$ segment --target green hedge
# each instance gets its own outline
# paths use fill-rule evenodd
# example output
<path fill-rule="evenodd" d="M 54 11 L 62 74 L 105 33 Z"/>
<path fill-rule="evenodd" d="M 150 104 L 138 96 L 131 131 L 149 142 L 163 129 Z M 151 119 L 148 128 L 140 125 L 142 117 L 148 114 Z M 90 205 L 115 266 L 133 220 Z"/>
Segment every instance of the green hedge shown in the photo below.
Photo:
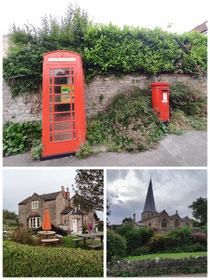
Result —
<path fill-rule="evenodd" d="M 13 97 L 21 93 L 40 90 L 42 76 L 42 66 L 43 54 L 50 51 L 59 50 L 69 50 L 79 52 L 83 58 L 86 81 L 89 82 L 95 75 L 100 74 L 107 75 L 114 74 L 120 76 L 123 74 L 134 73 L 138 74 L 145 73 L 149 74 L 168 73 L 188 73 L 196 75 L 201 75 L 207 70 L 207 37 L 196 31 L 179 35 L 175 33 L 169 33 L 158 28 L 151 30 L 143 28 L 126 26 L 122 29 L 111 24 L 107 25 L 89 23 L 87 14 L 78 7 L 70 7 L 60 24 L 55 18 L 44 17 L 41 28 L 36 28 L 29 25 L 24 29 L 14 28 L 11 35 L 12 47 L 7 58 L 3 60 L 3 74 L 6 81 L 12 89 Z"/>
<path fill-rule="evenodd" d="M 103 277 L 103 251 L 93 251 L 95 250 L 88 251 L 79 249 L 59 248 L 55 248 L 37 247 L 15 243 L 10 241 L 3 241 L 3 276 L 6 277 Z"/>

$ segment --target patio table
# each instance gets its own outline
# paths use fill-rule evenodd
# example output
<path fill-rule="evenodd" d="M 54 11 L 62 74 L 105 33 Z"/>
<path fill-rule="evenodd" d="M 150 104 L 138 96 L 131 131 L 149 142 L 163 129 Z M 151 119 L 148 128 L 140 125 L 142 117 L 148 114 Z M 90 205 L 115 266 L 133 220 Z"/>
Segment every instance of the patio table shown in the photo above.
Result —
<path fill-rule="evenodd" d="M 82 237 L 84 240 L 84 248 L 86 248 L 86 239 L 90 239 L 100 237 L 101 244 L 103 241 L 103 232 L 95 232 L 97 233 L 93 233 L 79 234 L 75 234 L 79 237 Z"/>

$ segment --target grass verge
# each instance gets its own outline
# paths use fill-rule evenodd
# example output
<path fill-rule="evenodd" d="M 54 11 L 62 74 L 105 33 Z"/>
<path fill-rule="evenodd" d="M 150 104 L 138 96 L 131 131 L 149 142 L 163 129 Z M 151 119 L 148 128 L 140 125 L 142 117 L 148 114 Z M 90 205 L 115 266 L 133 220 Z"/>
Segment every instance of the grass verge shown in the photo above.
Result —
<path fill-rule="evenodd" d="M 195 257 L 198 256 L 207 256 L 207 252 L 194 252 L 190 253 L 171 253 L 153 254 L 137 256 L 129 256 L 125 258 L 124 259 L 128 261 L 145 260 L 149 258 L 151 259 L 162 258 L 172 258 L 176 259 L 183 258 L 189 258 L 191 256 Z"/>

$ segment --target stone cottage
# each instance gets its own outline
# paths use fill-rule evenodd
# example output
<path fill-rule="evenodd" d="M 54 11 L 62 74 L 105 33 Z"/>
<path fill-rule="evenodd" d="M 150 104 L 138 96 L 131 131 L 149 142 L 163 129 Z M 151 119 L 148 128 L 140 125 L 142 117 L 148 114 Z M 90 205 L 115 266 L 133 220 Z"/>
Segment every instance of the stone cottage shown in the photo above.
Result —
<path fill-rule="evenodd" d="M 82 232 L 82 226 L 90 224 L 93 226 L 95 225 L 94 212 L 86 213 L 81 209 L 80 210 L 80 205 L 77 205 L 74 203 L 75 195 L 70 198 L 70 193 L 67 187 L 65 192 L 63 185 L 61 191 L 45 194 L 40 195 L 36 193 L 29 197 L 25 199 L 18 204 L 19 208 L 19 223 L 23 225 L 24 228 L 36 229 L 41 227 L 43 222 L 45 209 L 48 209 L 50 216 L 51 224 L 57 227 L 59 227 L 67 231 L 72 234 Z"/>
<path fill-rule="evenodd" d="M 141 214 L 141 219 L 140 221 L 136 223 L 137 227 L 147 227 L 154 228 L 157 232 L 161 233 L 169 230 L 173 228 L 180 228 L 186 226 L 192 227 L 192 223 L 188 216 L 181 218 L 179 215 L 177 209 L 175 214 L 171 215 L 169 215 L 165 209 L 160 212 L 157 211 L 155 205 L 154 194 L 153 196 L 152 180 L 150 180 L 147 193 L 143 211 Z M 135 220 L 135 213 L 134 215 L 134 222 Z"/>

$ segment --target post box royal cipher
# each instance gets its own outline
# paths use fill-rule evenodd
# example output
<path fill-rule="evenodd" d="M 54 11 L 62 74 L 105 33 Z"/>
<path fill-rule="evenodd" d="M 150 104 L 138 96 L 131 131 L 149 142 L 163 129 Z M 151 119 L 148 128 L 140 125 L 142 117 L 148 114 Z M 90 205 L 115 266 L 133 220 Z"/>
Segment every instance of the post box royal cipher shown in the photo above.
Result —
<path fill-rule="evenodd" d="M 42 110 L 42 140 L 43 148 L 41 160 L 43 160 L 55 157 L 67 156 L 75 152 L 85 140 L 86 136 L 85 96 L 85 86 L 81 55 L 70 51 L 54 51 L 44 54 L 43 71 L 43 94 L 42 103 L 43 101 Z"/>

